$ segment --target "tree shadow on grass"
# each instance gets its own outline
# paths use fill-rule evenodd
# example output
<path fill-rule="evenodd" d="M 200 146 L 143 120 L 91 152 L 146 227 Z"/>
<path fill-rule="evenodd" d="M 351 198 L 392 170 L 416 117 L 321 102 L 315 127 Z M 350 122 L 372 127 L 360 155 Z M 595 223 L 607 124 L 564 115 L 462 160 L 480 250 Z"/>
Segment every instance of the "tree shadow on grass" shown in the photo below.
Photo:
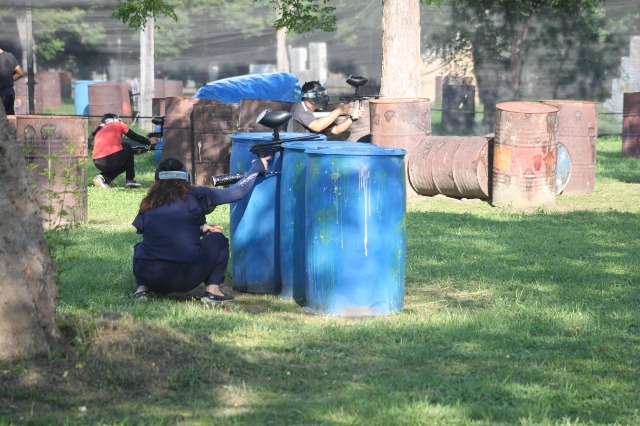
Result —
<path fill-rule="evenodd" d="M 478 215 L 443 213 L 407 213 L 407 257 L 406 309 L 396 315 L 346 320 L 299 314 L 301 307 L 273 296 L 241 295 L 242 301 L 232 308 L 204 310 L 199 303 L 160 301 L 143 308 L 108 293 L 92 308 L 81 310 L 82 300 L 63 291 L 65 303 L 74 305 L 75 312 L 61 316 L 61 327 L 74 348 L 69 356 L 0 364 L 0 418 L 23 423 L 175 424 L 180 423 L 251 424 L 466 424 L 565 423 L 573 420 L 588 423 L 633 423 L 639 420 L 633 405 L 640 397 L 636 379 L 640 327 L 637 315 L 639 273 L 635 265 L 640 249 L 635 235 L 638 215 L 618 212 L 599 213 L 582 211 L 559 214 L 506 215 L 490 219 Z M 77 261 L 103 272 L 128 261 L 119 248 L 131 242 L 129 235 L 114 234 L 113 247 L 97 258 L 89 253 L 77 254 Z M 122 269 L 112 285 L 120 287 L 130 271 Z M 87 294 L 100 294 L 101 280 L 94 280 Z M 168 313 L 177 310 L 180 314 L 168 321 Z"/>

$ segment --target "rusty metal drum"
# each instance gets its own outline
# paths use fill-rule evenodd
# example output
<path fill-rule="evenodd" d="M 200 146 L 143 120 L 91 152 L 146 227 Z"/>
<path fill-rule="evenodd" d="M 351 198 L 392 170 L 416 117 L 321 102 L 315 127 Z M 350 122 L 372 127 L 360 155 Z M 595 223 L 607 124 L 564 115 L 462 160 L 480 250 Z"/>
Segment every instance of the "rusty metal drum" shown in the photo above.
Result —
<path fill-rule="evenodd" d="M 622 152 L 623 156 L 640 157 L 640 92 L 633 93 L 623 93 L 623 130 L 622 134 L 623 140 Z"/>
<path fill-rule="evenodd" d="M 106 113 L 113 113 L 118 115 L 124 119 L 132 116 L 131 93 L 132 89 L 130 83 L 118 82 L 102 82 L 92 84 L 88 86 L 89 100 L 89 113 L 90 117 L 89 122 L 92 128 L 96 127 L 100 124 L 102 115 Z"/>
<path fill-rule="evenodd" d="M 419 194 L 429 196 L 441 194 L 457 198 L 474 198 L 485 199 L 489 197 L 490 184 L 489 179 L 490 142 L 486 137 L 440 136 L 431 136 L 423 139 L 416 147 L 408 159 L 409 179 L 412 188 Z"/>
<path fill-rule="evenodd" d="M 370 117 L 371 143 L 383 147 L 404 149 L 409 157 L 419 141 L 432 134 L 431 111 L 429 98 L 381 98 L 370 100 Z M 413 188 L 409 185 L 408 174 L 406 178 L 407 195 L 415 194 Z M 405 172 L 408 173 L 408 167 Z"/>
<path fill-rule="evenodd" d="M 405 149 L 409 155 L 421 140 L 432 134 L 430 100 L 426 98 L 381 98 L 370 100 L 370 116 L 371 142 L 375 145 L 384 147 Z"/>
<path fill-rule="evenodd" d="M 562 191 L 563 195 L 581 194 L 593 192 L 595 186 L 596 148 L 598 128 L 598 119 L 597 102 L 564 100 L 544 100 L 540 102 L 558 108 L 558 143 L 562 144 L 566 150 L 571 164 L 571 174 Z"/>
<path fill-rule="evenodd" d="M 86 117 L 66 116 L 32 116 L 16 116 L 16 135 L 27 165 L 27 172 L 41 209 L 41 216 L 45 227 L 53 229 L 63 226 L 74 226 L 87 221 L 87 179 L 88 125 Z"/>
<path fill-rule="evenodd" d="M 491 203 L 496 206 L 510 206 L 526 209 L 555 204 L 557 188 L 556 176 L 557 160 L 557 146 L 558 108 L 553 106 L 540 103 L 515 101 L 496 104 L 496 127 L 492 171 L 492 188 Z"/>

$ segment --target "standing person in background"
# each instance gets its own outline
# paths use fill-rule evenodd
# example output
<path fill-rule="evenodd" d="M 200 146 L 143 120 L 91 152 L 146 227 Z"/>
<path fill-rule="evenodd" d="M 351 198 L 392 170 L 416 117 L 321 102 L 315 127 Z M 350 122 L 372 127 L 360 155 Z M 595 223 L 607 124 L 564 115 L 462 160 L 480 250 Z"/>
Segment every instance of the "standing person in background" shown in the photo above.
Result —
<path fill-rule="evenodd" d="M 94 164 L 101 172 L 92 180 L 95 186 L 103 188 L 110 188 L 111 182 L 124 171 L 126 178 L 126 182 L 125 186 L 128 188 L 138 188 L 142 185 L 135 181 L 135 173 L 134 154 L 131 145 L 123 141 L 121 137 L 125 136 L 141 144 L 150 145 L 156 143 L 149 140 L 149 139 L 134 132 L 115 114 L 109 113 L 103 115 L 101 124 L 93 131 L 94 141 L 92 153 L 92 157 Z"/>
<path fill-rule="evenodd" d="M 351 109 L 350 105 L 341 103 L 336 109 L 330 112 L 325 117 L 315 117 L 314 112 L 325 109 L 328 104 L 330 99 L 324 86 L 317 81 L 305 82 L 302 88 L 302 101 L 294 105 L 291 110 L 292 117 L 289 121 L 287 127 L 288 132 L 305 132 L 323 133 L 327 132 L 333 135 L 338 135 L 350 128 L 353 123 L 359 119 L 362 114 L 362 110 L 357 110 L 350 114 Z M 341 123 L 334 125 L 334 122 L 342 115 L 349 115 L 349 117 Z"/>
<path fill-rule="evenodd" d="M 15 101 L 15 93 L 14 82 L 23 77 L 23 71 L 14 55 L 11 53 L 0 49 L 0 97 L 6 113 L 8 115 L 15 115 L 14 105 Z"/>

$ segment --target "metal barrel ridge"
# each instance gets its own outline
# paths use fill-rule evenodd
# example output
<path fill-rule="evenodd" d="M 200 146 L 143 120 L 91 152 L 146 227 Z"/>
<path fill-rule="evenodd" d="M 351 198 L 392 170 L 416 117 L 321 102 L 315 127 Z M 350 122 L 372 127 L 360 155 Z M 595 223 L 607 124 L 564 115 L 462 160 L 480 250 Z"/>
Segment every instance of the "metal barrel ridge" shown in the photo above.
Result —
<path fill-rule="evenodd" d="M 408 159 L 408 172 L 410 184 L 418 194 L 429 196 L 441 194 L 457 198 L 475 198 L 484 199 L 489 197 L 489 141 L 486 137 L 438 136 L 431 136 L 423 139 L 416 147 Z"/>
<path fill-rule="evenodd" d="M 305 240 L 306 250 L 306 313 L 351 317 L 387 315 L 403 309 L 406 251 L 405 210 L 406 206 L 406 191 L 404 158 L 407 150 L 372 146 L 368 148 L 307 149 L 308 160 L 306 172 L 305 206 L 306 210 Z"/>
<path fill-rule="evenodd" d="M 261 294 L 278 294 L 281 290 L 280 261 L 280 226 L 279 221 L 280 201 L 279 189 L 282 166 L 282 157 L 280 152 L 275 152 L 267 172 L 275 172 L 256 177 L 256 184 L 244 198 L 231 204 L 230 215 L 232 288 L 237 291 Z M 272 133 L 257 132 L 231 134 L 232 144 L 230 166 L 230 173 L 243 173 L 249 170 L 253 160 L 259 158 L 249 150 L 256 144 L 274 141 Z M 300 133 L 280 133 L 281 140 L 307 135 Z"/>
<path fill-rule="evenodd" d="M 353 142 L 331 141 L 296 141 L 283 143 L 282 168 L 280 191 L 280 265 L 282 284 L 280 299 L 288 300 L 293 299 L 299 306 L 304 306 L 306 298 L 305 293 L 306 270 L 305 255 L 305 184 L 307 160 L 308 156 L 304 151 L 308 149 L 335 148 L 354 146 Z M 356 144 L 359 146 L 371 144 Z"/>
<path fill-rule="evenodd" d="M 559 100 L 542 100 L 541 102 L 558 108 L 558 132 L 557 137 L 558 143 L 565 147 L 571 166 L 571 173 L 562 190 L 557 192 L 567 195 L 590 193 L 594 191 L 596 170 L 596 148 L 598 129 L 598 119 L 597 102 L 587 101 Z"/>
<path fill-rule="evenodd" d="M 557 135 L 558 121 L 557 116 L 558 108 L 540 103 L 515 101 L 496 104 L 497 116 L 494 147 L 491 203 L 496 206 L 507 205 L 525 209 L 555 204 L 557 189 L 556 173 L 557 165 Z"/>

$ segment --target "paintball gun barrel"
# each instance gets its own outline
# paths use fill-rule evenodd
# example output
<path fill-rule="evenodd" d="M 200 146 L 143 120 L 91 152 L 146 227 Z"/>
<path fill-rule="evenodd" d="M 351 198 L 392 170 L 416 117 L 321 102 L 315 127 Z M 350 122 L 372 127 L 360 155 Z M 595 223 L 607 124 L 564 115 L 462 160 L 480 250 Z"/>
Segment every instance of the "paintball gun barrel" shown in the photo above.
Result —
<path fill-rule="evenodd" d="M 212 176 L 212 187 L 231 185 L 236 183 L 242 179 L 246 175 L 243 173 L 230 173 L 228 174 L 220 175 L 216 176 Z M 280 172 L 263 172 L 258 174 L 260 176 L 271 174 L 280 174 Z"/>

